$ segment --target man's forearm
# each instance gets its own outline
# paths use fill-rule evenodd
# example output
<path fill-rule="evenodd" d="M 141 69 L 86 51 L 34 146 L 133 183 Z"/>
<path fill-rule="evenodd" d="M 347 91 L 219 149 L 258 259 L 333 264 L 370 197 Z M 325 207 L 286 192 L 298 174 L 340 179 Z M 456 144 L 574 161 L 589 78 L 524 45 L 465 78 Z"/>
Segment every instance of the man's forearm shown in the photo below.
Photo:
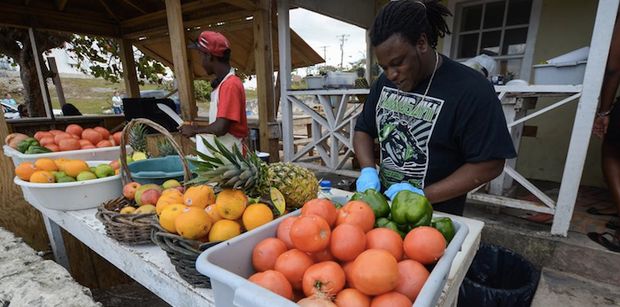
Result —
<path fill-rule="evenodd" d="M 374 140 L 371 136 L 364 132 L 356 131 L 354 134 L 353 144 L 354 146 L 356 156 L 361 168 L 368 167 L 375 167 L 374 156 Z"/>
<path fill-rule="evenodd" d="M 459 168 L 449 176 L 439 181 L 428 186 L 424 189 L 424 193 L 431 203 L 436 203 L 448 200 L 459 196 L 465 194 L 479 186 L 495 178 L 502 172 L 505 160 L 493 160 L 477 163 L 467 163 Z"/>

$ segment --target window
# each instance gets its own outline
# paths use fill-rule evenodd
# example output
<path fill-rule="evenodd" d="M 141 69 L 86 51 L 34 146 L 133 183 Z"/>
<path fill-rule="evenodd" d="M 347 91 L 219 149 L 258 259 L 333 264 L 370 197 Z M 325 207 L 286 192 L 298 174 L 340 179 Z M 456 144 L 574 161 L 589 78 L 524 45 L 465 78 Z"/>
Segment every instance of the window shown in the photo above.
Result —
<path fill-rule="evenodd" d="M 520 77 L 525 56 L 532 9 L 532 0 L 491 0 L 487 1 L 463 1 L 456 4 L 455 11 L 454 33 L 452 39 L 451 58 L 461 61 L 483 53 L 493 57 L 498 60 L 498 68 L 496 72 L 505 76 Z"/>

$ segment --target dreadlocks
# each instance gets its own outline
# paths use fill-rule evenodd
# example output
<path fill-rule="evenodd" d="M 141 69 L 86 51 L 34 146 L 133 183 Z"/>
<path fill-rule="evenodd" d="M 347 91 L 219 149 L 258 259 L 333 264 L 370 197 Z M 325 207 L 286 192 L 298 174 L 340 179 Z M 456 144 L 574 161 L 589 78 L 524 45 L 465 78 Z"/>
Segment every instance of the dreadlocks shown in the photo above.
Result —
<path fill-rule="evenodd" d="M 443 37 L 450 32 L 444 18 L 453 14 L 442 4 L 437 0 L 400 0 L 398 1 L 391 1 L 383 7 L 376 17 L 373 25 L 370 31 L 370 38 L 373 46 L 377 46 L 394 34 L 399 34 L 413 45 L 415 45 L 422 33 L 425 33 L 429 44 L 433 48 L 435 48 L 439 37 Z"/>

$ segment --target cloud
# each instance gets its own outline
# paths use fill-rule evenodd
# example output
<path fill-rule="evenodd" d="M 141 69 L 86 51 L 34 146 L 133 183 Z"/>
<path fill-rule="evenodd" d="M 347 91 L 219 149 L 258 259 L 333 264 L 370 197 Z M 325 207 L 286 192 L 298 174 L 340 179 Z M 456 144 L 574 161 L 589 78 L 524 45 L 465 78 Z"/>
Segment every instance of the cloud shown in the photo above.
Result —
<path fill-rule="evenodd" d="M 323 56 L 323 50 L 322 46 L 327 46 L 327 64 L 336 66 L 340 64 L 340 56 L 341 56 L 339 35 L 348 35 L 344 44 L 344 55 L 343 59 L 344 65 L 348 65 L 348 63 L 365 57 L 366 51 L 366 44 L 365 35 L 366 31 L 362 28 L 307 10 L 299 8 L 290 11 L 290 27 L 306 41 L 319 55 Z"/>

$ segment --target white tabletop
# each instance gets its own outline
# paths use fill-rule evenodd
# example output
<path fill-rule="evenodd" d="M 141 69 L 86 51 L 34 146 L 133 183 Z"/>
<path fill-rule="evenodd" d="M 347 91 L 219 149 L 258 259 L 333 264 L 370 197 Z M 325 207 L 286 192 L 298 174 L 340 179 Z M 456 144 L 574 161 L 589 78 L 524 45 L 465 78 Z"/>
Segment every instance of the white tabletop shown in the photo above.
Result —
<path fill-rule="evenodd" d="M 164 300 L 174 306 L 214 306 L 213 290 L 194 287 L 182 280 L 171 263 L 165 252 L 155 245 L 139 246 L 130 246 L 119 243 L 113 239 L 106 236 L 103 224 L 95 217 L 96 209 L 73 211 L 57 211 L 44 208 L 34 202 L 33 206 L 39 210 L 44 215 L 56 223 L 104 258 Z M 465 224 L 469 227 L 469 233 L 463 244 L 462 249 L 455 258 L 446 286 L 440 299 L 439 305 L 451 304 L 458 293 L 458 289 L 479 246 L 481 230 L 483 226 L 482 222 L 466 218 L 438 213 Z M 335 189 L 331 192 L 337 196 L 349 196 L 350 192 Z"/>

